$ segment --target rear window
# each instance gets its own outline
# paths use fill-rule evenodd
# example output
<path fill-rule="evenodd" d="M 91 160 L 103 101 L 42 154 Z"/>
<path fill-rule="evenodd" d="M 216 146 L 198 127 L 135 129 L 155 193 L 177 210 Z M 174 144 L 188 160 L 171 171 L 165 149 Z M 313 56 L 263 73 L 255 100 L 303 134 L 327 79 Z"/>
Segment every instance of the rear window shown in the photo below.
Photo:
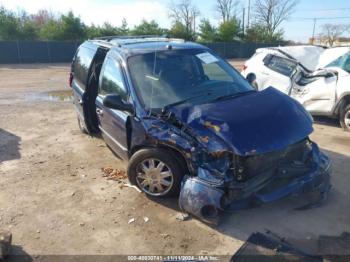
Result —
<path fill-rule="evenodd" d="M 287 59 L 272 55 L 267 55 L 264 60 L 264 64 L 269 68 L 272 70 L 277 72 L 288 77 L 292 76 L 293 73 L 297 65 L 297 63 L 288 59 Z"/>
<path fill-rule="evenodd" d="M 85 89 L 86 84 L 88 79 L 88 75 L 90 66 L 96 52 L 95 50 L 83 47 L 80 47 L 74 60 L 73 66 L 72 70 L 73 68 L 74 79 L 81 83 L 81 88 Z"/>

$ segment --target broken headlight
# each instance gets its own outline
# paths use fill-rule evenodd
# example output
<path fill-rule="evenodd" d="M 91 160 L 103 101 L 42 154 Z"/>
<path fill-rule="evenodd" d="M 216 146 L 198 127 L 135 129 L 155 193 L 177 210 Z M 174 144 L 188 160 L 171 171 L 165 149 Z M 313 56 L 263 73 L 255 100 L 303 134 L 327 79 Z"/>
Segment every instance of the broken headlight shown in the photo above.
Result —
<path fill-rule="evenodd" d="M 200 154 L 198 161 L 199 170 L 198 174 L 202 176 L 204 180 L 209 180 L 209 176 L 213 176 L 213 180 L 226 178 L 224 177 L 232 172 L 230 172 L 232 165 L 232 155 L 226 152 L 216 152 L 213 154 L 206 153 Z M 203 170 L 207 170 L 204 173 Z"/>

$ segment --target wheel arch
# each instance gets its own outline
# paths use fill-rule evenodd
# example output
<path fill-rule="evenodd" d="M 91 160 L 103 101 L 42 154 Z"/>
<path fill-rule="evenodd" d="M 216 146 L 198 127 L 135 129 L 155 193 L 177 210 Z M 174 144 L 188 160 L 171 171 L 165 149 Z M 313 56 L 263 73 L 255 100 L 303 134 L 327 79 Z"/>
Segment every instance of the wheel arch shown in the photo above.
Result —
<path fill-rule="evenodd" d="M 347 93 L 344 93 L 337 103 L 334 110 L 334 115 L 339 116 L 340 114 L 341 109 L 348 104 L 350 104 L 350 92 L 345 92 Z"/>
<path fill-rule="evenodd" d="M 176 160 L 180 166 L 184 173 L 189 174 L 191 169 L 190 170 L 190 165 L 188 161 L 186 159 L 183 153 L 178 149 L 167 145 L 159 144 L 157 145 L 137 145 L 130 149 L 129 152 L 129 159 L 137 152 L 140 150 L 145 149 L 149 149 L 151 148 L 156 149 L 160 149 L 168 151 Z"/>

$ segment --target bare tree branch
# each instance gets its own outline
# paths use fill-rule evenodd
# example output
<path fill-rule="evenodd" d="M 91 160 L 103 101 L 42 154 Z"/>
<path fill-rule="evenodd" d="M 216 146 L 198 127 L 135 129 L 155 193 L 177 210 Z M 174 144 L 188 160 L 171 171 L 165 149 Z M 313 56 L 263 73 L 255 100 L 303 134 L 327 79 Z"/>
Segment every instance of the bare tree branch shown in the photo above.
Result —
<path fill-rule="evenodd" d="M 171 2 L 168 9 L 169 9 L 169 15 L 174 21 L 175 22 L 180 22 L 185 25 L 186 28 L 188 32 L 195 32 L 195 29 L 196 25 L 195 25 L 197 17 L 201 14 L 200 13 L 196 6 L 193 5 L 191 0 L 181 0 L 181 1 L 177 3 Z"/>
<path fill-rule="evenodd" d="M 349 29 L 349 25 L 335 24 L 324 24 L 322 27 L 322 32 L 320 35 L 320 40 L 328 45 L 332 47 L 334 44 L 343 33 Z"/>
<path fill-rule="evenodd" d="M 269 36 L 275 35 L 276 31 L 283 21 L 288 20 L 294 11 L 297 4 L 298 4 L 299 0 L 256 0 L 254 9 L 255 13 L 256 22 L 263 26 L 266 30 Z"/>
<path fill-rule="evenodd" d="M 224 23 L 228 21 L 233 17 L 235 16 L 235 12 L 239 3 L 239 0 L 216 0 L 216 4 L 215 7 L 216 11 L 220 14 L 221 19 Z"/>

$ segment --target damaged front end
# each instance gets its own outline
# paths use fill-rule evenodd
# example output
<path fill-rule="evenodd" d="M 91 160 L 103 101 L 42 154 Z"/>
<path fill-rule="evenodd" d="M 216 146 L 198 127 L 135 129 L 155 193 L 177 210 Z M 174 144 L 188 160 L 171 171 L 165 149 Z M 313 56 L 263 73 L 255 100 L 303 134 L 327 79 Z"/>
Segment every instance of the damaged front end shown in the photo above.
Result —
<path fill-rule="evenodd" d="M 182 210 L 191 214 L 208 223 L 218 223 L 220 211 L 232 211 L 255 206 L 274 201 L 289 196 L 303 195 L 307 201 L 307 205 L 301 208 L 313 207 L 326 198 L 330 187 L 331 162 L 308 137 L 313 132 L 312 119 L 302 106 L 294 100 L 273 88 L 269 88 L 259 92 L 250 93 L 239 97 L 218 102 L 194 105 L 180 105 L 164 111 L 143 121 L 149 142 L 153 145 L 170 147 L 182 155 L 187 164 L 188 172 L 183 180 L 179 200 L 179 205 Z"/>
<path fill-rule="evenodd" d="M 179 204 L 182 210 L 191 214 L 208 223 L 217 224 L 219 220 L 219 211 L 233 211 L 256 206 L 290 196 L 304 195 L 308 203 L 301 208 L 306 208 L 318 205 L 321 201 L 325 199 L 330 188 L 330 177 L 331 167 L 329 159 L 321 152 L 316 144 L 306 139 L 284 149 L 268 153 L 246 156 L 236 156 L 228 154 L 222 157 L 204 163 L 198 169 L 198 176 L 186 177 L 183 182 L 179 200 Z"/>

